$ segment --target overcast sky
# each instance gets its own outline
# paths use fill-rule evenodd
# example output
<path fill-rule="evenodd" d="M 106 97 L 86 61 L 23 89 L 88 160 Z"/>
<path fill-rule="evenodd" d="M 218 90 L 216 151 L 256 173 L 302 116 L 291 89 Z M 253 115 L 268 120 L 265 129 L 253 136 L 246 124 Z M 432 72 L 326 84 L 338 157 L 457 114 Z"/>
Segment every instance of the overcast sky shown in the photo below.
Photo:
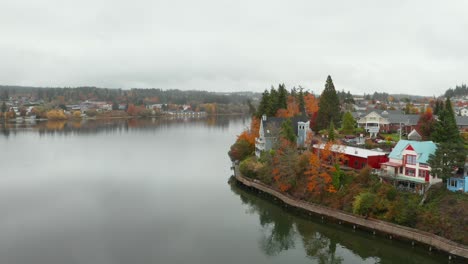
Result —
<path fill-rule="evenodd" d="M 271 0 L 253 1 L 201 0 L 192 1 L 170 0 L 166 1 L 144 0 L 121 1 L 113 0 L 1 0 L 0 5 L 0 84 L 43 86 L 79 86 L 88 85 L 112 88 L 127 88 L 200 89 L 214 91 L 260 91 L 284 81 L 288 88 L 299 85 L 319 93 L 323 88 L 327 75 L 331 75 L 338 90 L 349 90 L 353 93 L 371 93 L 375 91 L 429 95 L 440 95 L 448 88 L 468 81 L 468 0 L 434 1 L 429 0 L 411 1 L 317 1 L 313 0 L 295 1 L 277 1 Z"/>

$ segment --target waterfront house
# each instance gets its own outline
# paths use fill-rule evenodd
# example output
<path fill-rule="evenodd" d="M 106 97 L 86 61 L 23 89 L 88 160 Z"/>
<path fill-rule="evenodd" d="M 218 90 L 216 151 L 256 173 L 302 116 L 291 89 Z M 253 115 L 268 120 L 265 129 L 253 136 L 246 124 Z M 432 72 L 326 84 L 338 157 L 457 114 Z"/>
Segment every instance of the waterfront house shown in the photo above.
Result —
<path fill-rule="evenodd" d="M 430 185 L 442 182 L 442 180 L 430 174 L 431 168 L 428 163 L 429 156 L 435 153 L 437 147 L 435 143 L 431 141 L 422 141 L 400 140 L 389 155 L 389 161 L 382 164 L 381 169 L 378 174 L 383 181 L 387 181 L 392 183 L 399 188 L 417 192 L 421 194 L 425 192 L 430 186 Z"/>
<path fill-rule="evenodd" d="M 459 191 L 464 192 L 468 192 L 468 163 L 465 163 L 464 169 L 448 179 L 447 182 L 447 189 L 454 192 Z"/>
<path fill-rule="evenodd" d="M 333 144 L 330 150 L 333 152 L 343 154 L 345 158 L 342 165 L 355 169 L 361 169 L 367 166 L 375 169 L 379 169 L 381 164 L 387 162 L 388 160 L 387 154 L 383 152 L 348 146 Z M 316 153 L 321 151 L 325 148 L 325 144 L 314 144 L 313 149 Z"/>
<path fill-rule="evenodd" d="M 278 139 L 282 123 L 288 119 L 286 118 L 272 117 L 268 117 L 265 115 L 263 115 L 260 124 L 259 133 L 259 137 L 255 139 L 255 153 L 257 157 L 260 157 L 261 152 L 271 150 L 274 146 Z M 296 141 L 298 147 L 304 147 L 305 145 L 308 131 L 310 131 L 310 123 L 306 116 L 299 116 L 291 118 L 291 123 L 297 137 L 297 143 Z"/>

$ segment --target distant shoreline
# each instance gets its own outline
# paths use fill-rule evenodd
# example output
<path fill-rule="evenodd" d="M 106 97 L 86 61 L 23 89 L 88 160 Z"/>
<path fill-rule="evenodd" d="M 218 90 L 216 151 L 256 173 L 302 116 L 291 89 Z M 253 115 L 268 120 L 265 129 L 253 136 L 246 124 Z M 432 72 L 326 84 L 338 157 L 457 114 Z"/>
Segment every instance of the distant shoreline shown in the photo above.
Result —
<path fill-rule="evenodd" d="M 96 120 L 110 120 L 110 119 L 114 120 L 123 119 L 121 120 L 136 119 L 161 118 L 170 118 L 174 117 L 181 118 L 189 118 L 198 119 L 210 117 L 223 116 L 244 116 L 251 117 L 247 114 L 241 113 L 232 113 L 230 114 L 208 114 L 199 116 L 181 115 L 171 115 L 163 114 L 165 115 L 143 116 L 145 117 L 139 116 L 109 116 L 103 117 L 105 116 L 88 117 L 80 118 L 58 119 L 49 119 L 45 118 L 29 119 L 20 119 L 20 122 L 16 118 L 8 119 L 0 118 L 0 120 L 6 123 L 14 123 L 32 122 L 32 121 L 39 122 L 45 122 L 47 121 L 52 122 L 73 121 Z"/>

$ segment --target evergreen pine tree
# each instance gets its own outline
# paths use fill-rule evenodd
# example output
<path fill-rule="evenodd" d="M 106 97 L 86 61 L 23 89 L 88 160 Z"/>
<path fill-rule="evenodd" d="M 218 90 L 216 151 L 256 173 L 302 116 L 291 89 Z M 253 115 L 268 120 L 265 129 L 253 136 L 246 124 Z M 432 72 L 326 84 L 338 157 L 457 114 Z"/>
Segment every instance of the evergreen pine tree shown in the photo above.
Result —
<path fill-rule="evenodd" d="M 305 106 L 304 95 L 303 88 L 299 86 L 298 100 L 299 104 L 299 110 L 301 114 L 305 115 L 306 111 L 305 113 Z"/>
<path fill-rule="evenodd" d="M 455 118 L 454 113 L 452 109 L 450 99 L 447 98 L 445 105 L 446 106 L 439 111 L 438 120 L 435 124 L 434 131 L 431 137 L 434 142 L 442 143 L 443 142 L 453 142 L 463 144 L 463 141 L 459 133 Z"/>
<path fill-rule="evenodd" d="M 341 118 L 340 105 L 338 97 L 332 80 L 330 76 L 328 76 L 326 81 L 325 88 L 320 97 L 319 103 L 319 107 L 315 129 L 317 131 L 328 128 L 330 124 L 330 120 L 333 120 L 336 126 Z"/>
<path fill-rule="evenodd" d="M 448 117 L 452 123 L 456 125 L 456 121 L 455 114 L 450 100 L 447 96 L 445 103 L 445 108 L 447 111 Z"/>
<path fill-rule="evenodd" d="M 289 119 L 288 119 L 284 121 L 281 126 L 281 133 L 280 131 L 281 136 L 289 141 L 294 144 L 296 143 L 296 136 L 293 129 L 291 120 Z"/>
<path fill-rule="evenodd" d="M 465 149 L 463 140 L 458 130 L 454 113 L 452 108 L 450 99 L 448 97 L 443 108 L 439 111 L 438 120 L 435 125 L 434 131 L 432 134 L 432 140 L 438 143 L 436 152 L 429 157 L 429 163 L 431 167 L 431 174 L 443 179 L 446 179 L 451 176 L 454 169 L 464 166 L 467 151 Z"/>
<path fill-rule="evenodd" d="M 271 116 L 271 99 L 270 94 L 267 89 L 262 93 L 262 97 L 256 113 L 256 116 L 259 118 L 264 114 L 268 116 Z"/>
<path fill-rule="evenodd" d="M 437 99 L 435 103 L 434 112 L 433 110 L 434 115 L 439 115 L 439 114 L 441 110 L 440 101 Z"/>
<path fill-rule="evenodd" d="M 445 180 L 453 175 L 454 170 L 457 168 L 463 167 L 465 163 L 466 151 L 463 144 L 452 142 L 442 142 L 437 144 L 437 149 L 435 153 L 429 157 L 429 163 L 431 167 L 431 174 L 437 177 Z"/>
<path fill-rule="evenodd" d="M 342 132 L 345 134 L 351 134 L 354 132 L 355 126 L 355 121 L 351 113 L 348 110 L 343 116 L 342 128 Z"/>
<path fill-rule="evenodd" d="M 288 93 L 286 89 L 284 84 L 280 84 L 278 88 L 278 109 L 287 109 L 287 101 Z"/>
<path fill-rule="evenodd" d="M 278 95 L 278 91 L 272 86 L 270 90 L 270 103 L 269 116 L 275 116 L 277 111 L 280 107 L 279 106 Z"/>

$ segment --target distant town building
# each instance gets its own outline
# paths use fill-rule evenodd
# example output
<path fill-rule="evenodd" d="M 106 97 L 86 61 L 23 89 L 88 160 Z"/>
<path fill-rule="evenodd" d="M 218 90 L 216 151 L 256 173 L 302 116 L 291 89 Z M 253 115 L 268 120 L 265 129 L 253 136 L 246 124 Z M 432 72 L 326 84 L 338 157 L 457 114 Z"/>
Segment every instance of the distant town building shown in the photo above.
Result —
<path fill-rule="evenodd" d="M 468 116 L 468 108 L 464 107 L 463 109 L 462 107 L 459 111 L 459 115 L 462 116 Z"/>

